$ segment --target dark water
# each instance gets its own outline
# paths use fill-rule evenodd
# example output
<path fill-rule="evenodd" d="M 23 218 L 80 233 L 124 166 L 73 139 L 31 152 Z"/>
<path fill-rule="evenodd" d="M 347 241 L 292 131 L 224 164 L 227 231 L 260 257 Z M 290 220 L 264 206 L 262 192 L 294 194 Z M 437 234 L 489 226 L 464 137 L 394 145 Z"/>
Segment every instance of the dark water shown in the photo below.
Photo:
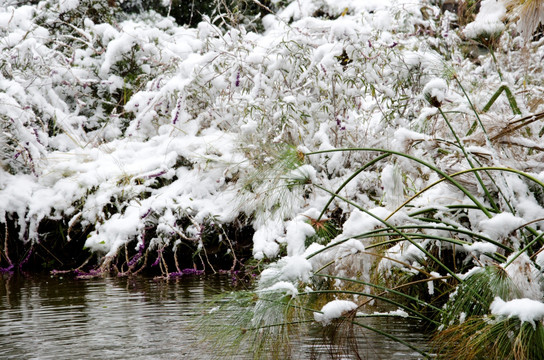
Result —
<path fill-rule="evenodd" d="M 165 282 L 142 277 L 134 278 L 103 278 L 88 280 L 80 280 L 64 277 L 29 277 L 0 275 L 0 359 L 199 359 L 215 359 L 217 355 L 210 345 L 201 341 L 201 335 L 193 324 L 203 311 L 203 305 L 219 293 L 232 291 L 230 279 L 222 276 L 191 277 Z M 357 340 L 360 355 L 368 359 L 418 359 L 420 355 L 398 343 L 372 333 L 364 333 Z M 400 319 L 378 319 L 373 325 L 392 332 L 409 342 L 425 347 L 425 337 L 415 326 Z M 293 359 L 330 358 L 331 347 L 309 335 L 297 342 Z M 235 359 L 246 359 L 252 357 L 240 351 Z M 340 358 L 351 359 L 355 357 L 346 356 Z"/>

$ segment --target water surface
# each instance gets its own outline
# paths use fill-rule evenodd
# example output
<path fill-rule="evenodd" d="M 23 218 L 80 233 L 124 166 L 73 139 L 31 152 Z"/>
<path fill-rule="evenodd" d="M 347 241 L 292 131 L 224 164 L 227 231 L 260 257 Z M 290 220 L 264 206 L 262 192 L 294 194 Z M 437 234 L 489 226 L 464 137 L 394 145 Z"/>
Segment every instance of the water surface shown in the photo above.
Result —
<path fill-rule="evenodd" d="M 102 278 L 82 280 L 59 276 L 31 277 L 0 275 L 0 359 L 179 359 L 196 360 L 213 359 L 217 356 L 209 345 L 201 341 L 202 336 L 194 325 L 195 321 L 203 312 L 203 305 L 215 298 L 218 294 L 232 291 L 231 280 L 225 276 L 190 276 L 166 282 L 143 277 L 131 278 Z M 366 332 L 358 335 L 357 345 L 362 357 L 369 359 L 418 359 L 419 355 L 403 345 L 372 333 Z M 372 325 L 391 332 L 409 342 L 425 347 L 425 336 L 417 326 L 401 319 L 372 319 Z M 293 359 L 328 359 L 335 348 L 328 345 L 319 337 L 305 336 L 296 342 Z M 241 350 L 235 359 L 247 359 L 251 356 Z M 345 356 L 344 360 L 356 357 Z"/>

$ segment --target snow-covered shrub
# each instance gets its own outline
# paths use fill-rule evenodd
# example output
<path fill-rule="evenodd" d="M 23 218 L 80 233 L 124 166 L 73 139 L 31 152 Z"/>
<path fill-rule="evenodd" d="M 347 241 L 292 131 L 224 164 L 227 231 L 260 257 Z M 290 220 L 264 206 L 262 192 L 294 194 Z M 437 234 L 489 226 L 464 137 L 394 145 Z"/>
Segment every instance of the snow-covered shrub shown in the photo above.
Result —
<path fill-rule="evenodd" d="M 86 246 L 94 251 L 103 250 L 107 253 L 111 250 L 108 244 L 114 244 L 113 254 L 122 245 L 141 238 L 148 217 L 141 214 L 152 212 L 151 208 L 135 212 L 131 204 L 141 205 L 141 201 L 154 197 L 153 192 L 172 183 L 176 168 L 182 170 L 193 168 L 192 158 L 199 145 L 176 151 L 168 133 L 150 143 L 131 141 L 128 127 L 132 120 L 134 130 L 143 131 L 137 122 L 146 117 L 152 125 L 141 137 L 146 139 L 157 135 L 158 125 L 170 122 L 171 111 L 176 107 L 167 101 L 157 101 L 150 96 L 164 85 L 163 79 L 173 76 L 180 62 L 199 48 L 200 42 L 195 37 L 195 30 L 175 28 L 171 20 L 151 14 L 147 22 L 118 21 L 115 12 L 103 2 L 42 2 L 37 6 L 9 7 L 4 10 L 3 36 L 9 41 L 3 42 L 2 103 L 3 167 L 13 174 L 2 178 L 2 223 L 15 222 L 18 226 L 19 237 L 34 243 L 40 241 L 39 226 L 43 219 L 67 217 L 71 228 L 79 224 L 84 228 L 93 228 Z M 157 219 L 173 225 L 169 218 L 160 215 L 166 210 L 179 212 L 177 201 L 159 205 Z M 220 211 L 216 206 L 213 211 L 207 210 L 197 217 L 203 223 Z M 200 194 L 206 194 L 204 182 L 197 181 Z M 26 178 L 27 183 L 20 182 L 23 172 L 36 176 Z M 163 143 L 164 157 L 153 147 Z M 189 202 L 180 209 L 193 214 Z M 222 185 L 211 180 L 212 188 Z M 139 151 L 141 156 L 130 160 Z M 191 185 L 185 177 L 182 183 Z"/>

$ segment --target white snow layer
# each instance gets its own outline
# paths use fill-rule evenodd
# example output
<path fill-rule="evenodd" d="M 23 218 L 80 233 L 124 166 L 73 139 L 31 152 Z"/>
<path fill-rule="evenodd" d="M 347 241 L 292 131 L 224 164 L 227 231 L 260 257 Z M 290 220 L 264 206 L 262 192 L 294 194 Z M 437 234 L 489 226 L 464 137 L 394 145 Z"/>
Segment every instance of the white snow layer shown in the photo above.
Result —
<path fill-rule="evenodd" d="M 525 220 L 510 213 L 504 212 L 496 215 L 492 218 L 480 221 L 479 225 L 483 232 L 490 237 L 494 239 L 503 238 L 507 237 L 516 229 L 525 223 Z"/>
<path fill-rule="evenodd" d="M 389 164 L 384 167 L 381 174 L 381 178 L 385 193 L 386 199 L 386 205 L 389 210 L 395 210 L 398 206 L 402 204 L 404 200 L 404 186 L 399 168 L 393 164 Z"/>
<path fill-rule="evenodd" d="M 287 250 L 287 256 L 295 256 L 302 255 L 305 250 L 305 242 L 306 238 L 315 234 L 315 230 L 308 222 L 308 218 L 303 216 L 299 216 L 291 221 L 287 222 L 286 228 Z"/>
<path fill-rule="evenodd" d="M 522 322 L 529 322 L 534 328 L 537 322 L 544 320 L 544 302 L 534 300 L 526 298 L 516 299 L 506 302 L 496 296 L 490 307 L 491 312 L 493 315 L 502 316 L 509 318 L 517 318 Z"/>
<path fill-rule="evenodd" d="M 344 224 L 343 227 L 342 237 L 347 238 L 362 234 L 369 231 L 382 224 L 383 223 L 377 219 L 384 218 L 390 213 L 387 209 L 379 207 L 368 211 L 377 217 L 375 217 L 370 215 L 357 209 L 355 209 L 351 212 L 349 217 Z"/>
<path fill-rule="evenodd" d="M 258 291 L 261 292 L 278 292 L 276 291 L 284 292 L 292 297 L 294 297 L 299 294 L 298 293 L 298 289 L 290 282 L 283 281 L 279 281 L 271 286 L 261 290 Z"/>
<path fill-rule="evenodd" d="M 497 250 L 497 246 L 491 243 L 481 241 L 483 242 L 475 242 L 471 244 L 463 244 L 463 248 L 468 252 L 474 253 L 477 255 L 487 253 L 494 254 Z"/>
<path fill-rule="evenodd" d="M 522 296 L 528 298 L 536 300 L 541 300 L 544 296 L 542 285 L 543 285 L 542 280 L 543 280 L 541 271 L 537 269 L 525 251 L 522 255 L 515 252 L 509 256 L 506 263 L 510 263 L 505 270 L 512 281 L 521 292 Z M 517 257 L 511 262 L 510 261 L 515 257 Z"/>
<path fill-rule="evenodd" d="M 290 257 L 284 257 L 269 266 L 269 267 L 262 271 L 259 284 L 261 288 L 268 288 L 278 281 L 287 281 L 295 284 L 301 282 L 309 282 L 312 269 L 312 263 L 303 256 L 292 256 Z"/>
<path fill-rule="evenodd" d="M 446 97 L 447 88 L 447 84 L 445 80 L 441 78 L 432 79 L 424 86 L 423 91 L 424 96 L 439 102 L 442 103 Z"/>
<path fill-rule="evenodd" d="M 506 28 L 502 21 L 506 14 L 506 5 L 504 0 L 483 0 L 480 5 L 480 9 L 475 20 L 467 25 L 464 30 L 465 35 L 470 38 L 477 38 L 481 36 L 491 36 L 499 34 Z"/>
<path fill-rule="evenodd" d="M 321 312 L 322 313 L 314 312 L 314 319 L 324 325 L 328 325 L 335 319 L 339 318 L 345 314 L 356 309 L 358 306 L 357 304 L 351 301 L 345 300 L 333 300 L 328 303 L 322 307 Z"/>

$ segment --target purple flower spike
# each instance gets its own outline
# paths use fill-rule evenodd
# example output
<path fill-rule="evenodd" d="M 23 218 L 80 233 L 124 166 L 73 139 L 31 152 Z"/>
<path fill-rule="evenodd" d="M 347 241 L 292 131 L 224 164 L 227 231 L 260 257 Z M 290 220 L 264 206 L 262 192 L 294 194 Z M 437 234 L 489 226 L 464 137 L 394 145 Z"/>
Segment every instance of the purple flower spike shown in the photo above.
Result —
<path fill-rule="evenodd" d="M 0 268 L 0 273 L 12 273 L 14 268 L 14 265 L 13 264 L 9 264 L 11 265 L 6 268 Z"/>
<path fill-rule="evenodd" d="M 33 248 L 32 246 L 28 252 L 27 256 L 19 263 L 19 269 L 22 269 L 23 265 L 28 262 L 29 259 L 33 252 Z"/>
<path fill-rule="evenodd" d="M 176 106 L 176 112 L 173 121 L 174 126 L 177 122 L 178 121 L 181 110 L 181 99 L 178 99 Z"/>
<path fill-rule="evenodd" d="M 186 268 L 181 271 L 184 275 L 200 275 L 204 274 L 204 272 L 203 270 L 199 270 L 190 268 Z"/>

